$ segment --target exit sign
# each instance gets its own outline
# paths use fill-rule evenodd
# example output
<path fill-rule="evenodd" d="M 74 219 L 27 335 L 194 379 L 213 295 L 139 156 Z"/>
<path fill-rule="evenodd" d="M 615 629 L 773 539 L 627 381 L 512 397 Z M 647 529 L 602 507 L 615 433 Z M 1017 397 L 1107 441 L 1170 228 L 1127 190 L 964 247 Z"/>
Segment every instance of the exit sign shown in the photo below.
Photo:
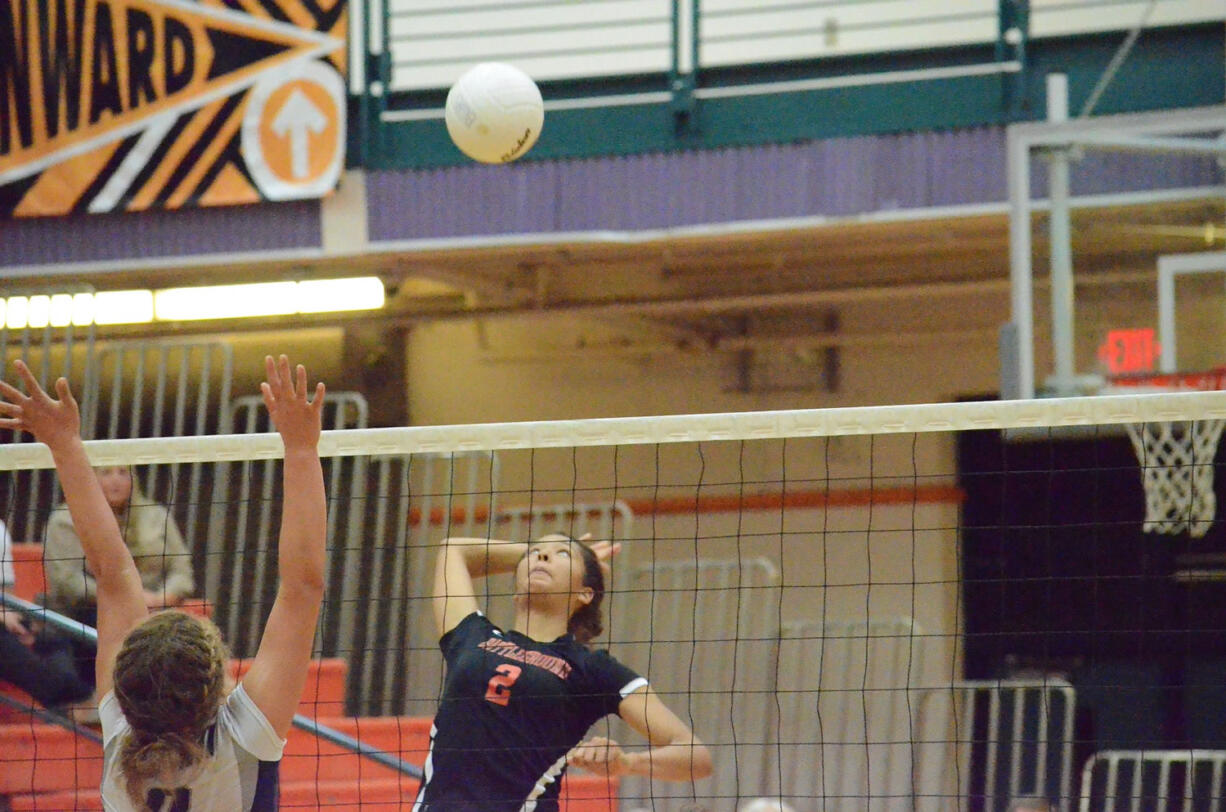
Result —
<path fill-rule="evenodd" d="M 1156 339 L 1155 332 L 1153 328 L 1124 328 L 1109 330 L 1098 350 L 1098 357 L 1111 375 L 1152 372 L 1155 368 L 1160 352 L 1160 346 Z"/>

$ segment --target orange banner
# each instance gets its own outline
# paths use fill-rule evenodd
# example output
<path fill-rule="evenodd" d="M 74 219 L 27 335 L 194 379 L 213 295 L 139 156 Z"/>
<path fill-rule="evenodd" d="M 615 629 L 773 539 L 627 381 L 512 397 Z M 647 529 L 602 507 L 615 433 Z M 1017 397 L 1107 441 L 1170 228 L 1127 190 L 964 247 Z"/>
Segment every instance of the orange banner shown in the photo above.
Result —
<path fill-rule="evenodd" d="M 231 204 L 322 196 L 334 188 L 344 162 L 346 0 L 7 0 L 0 4 L 0 216 L 39 216 Z"/>

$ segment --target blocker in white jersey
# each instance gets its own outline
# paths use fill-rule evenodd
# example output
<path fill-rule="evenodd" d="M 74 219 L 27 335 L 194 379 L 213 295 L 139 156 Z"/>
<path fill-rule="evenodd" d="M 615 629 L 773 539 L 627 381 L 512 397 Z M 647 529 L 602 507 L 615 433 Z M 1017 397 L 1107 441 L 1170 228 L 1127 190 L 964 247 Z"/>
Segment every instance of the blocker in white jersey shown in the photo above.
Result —
<path fill-rule="evenodd" d="M 79 408 L 65 377 L 55 381 L 56 399 L 47 394 L 22 360 L 13 363 L 26 392 L 0 380 L 0 428 L 27 431 L 49 448 L 84 555 L 97 587 L 97 652 L 95 672 L 104 739 L 104 778 L 101 789 L 105 809 L 117 812 L 240 812 L 278 808 L 277 771 L 283 745 L 305 685 L 323 593 L 327 508 L 318 444 L 325 387 L 319 382 L 311 399 L 303 366 L 291 370 L 287 356 L 265 358 L 266 381 L 261 387 L 264 403 L 284 446 L 281 525 L 278 540 L 278 589 L 257 651 L 240 685 L 228 691 L 228 651 L 212 621 L 175 610 L 150 612 L 165 601 L 144 591 L 142 580 L 82 441 Z"/>
<path fill-rule="evenodd" d="M 278 769 L 285 742 L 276 732 L 240 684 L 226 699 L 213 723 L 205 731 L 203 743 L 207 758 L 187 770 L 180 783 L 172 782 L 166 786 L 151 786 L 146 789 L 146 806 L 136 808 L 128 797 L 118 765 L 118 754 L 124 739 L 132 731 L 112 692 L 103 698 L 99 708 L 104 746 L 102 792 L 103 807 L 109 812 L 146 812 L 150 810 L 233 810 L 245 812 L 271 812 L 278 808 Z"/>

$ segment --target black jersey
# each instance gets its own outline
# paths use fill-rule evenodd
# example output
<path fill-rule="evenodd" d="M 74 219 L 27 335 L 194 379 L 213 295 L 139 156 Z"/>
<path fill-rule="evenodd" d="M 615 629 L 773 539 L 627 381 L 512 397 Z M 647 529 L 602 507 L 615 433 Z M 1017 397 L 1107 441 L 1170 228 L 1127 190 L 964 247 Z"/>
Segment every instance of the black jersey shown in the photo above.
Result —
<path fill-rule="evenodd" d="M 479 612 L 472 613 L 439 641 L 448 668 L 443 693 L 431 734 L 431 746 L 414 812 L 545 812 L 558 809 L 559 781 L 566 768 L 566 754 L 583 739 L 593 722 L 616 712 L 622 699 L 647 681 L 603 651 L 591 651 L 567 634 L 550 643 L 539 642 L 517 632 L 501 630 Z"/>

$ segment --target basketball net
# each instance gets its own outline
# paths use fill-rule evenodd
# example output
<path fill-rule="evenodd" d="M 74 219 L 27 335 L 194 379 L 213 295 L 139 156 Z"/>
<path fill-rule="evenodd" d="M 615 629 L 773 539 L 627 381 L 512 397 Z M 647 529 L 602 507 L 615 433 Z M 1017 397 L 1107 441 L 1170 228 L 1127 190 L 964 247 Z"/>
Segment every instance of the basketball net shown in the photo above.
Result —
<path fill-rule="evenodd" d="M 1213 420 L 1157 422 L 1127 425 L 1127 430 L 1141 466 L 1142 482 L 1146 499 L 1145 532 L 1167 534 L 1187 533 L 1194 538 L 1203 537 L 1211 527 L 1216 513 L 1216 498 L 1214 488 L 1214 462 L 1218 445 L 1226 420 Z M 1111 391 L 1135 393 L 1226 389 L 1226 368 L 1217 368 L 1206 373 L 1184 374 L 1164 374 L 1116 379 Z"/>

